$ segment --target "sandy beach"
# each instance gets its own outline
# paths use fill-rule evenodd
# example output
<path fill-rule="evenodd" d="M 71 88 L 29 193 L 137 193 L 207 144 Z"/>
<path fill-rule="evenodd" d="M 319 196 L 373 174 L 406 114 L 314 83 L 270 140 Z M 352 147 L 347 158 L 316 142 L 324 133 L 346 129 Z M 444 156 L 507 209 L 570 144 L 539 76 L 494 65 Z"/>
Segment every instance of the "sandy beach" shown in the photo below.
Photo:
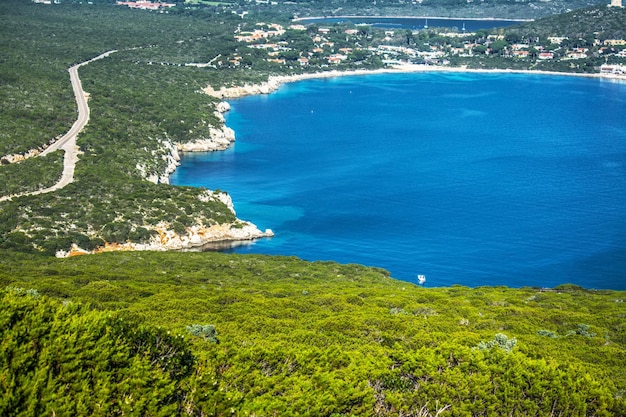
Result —
<path fill-rule="evenodd" d="M 390 16 L 344 15 L 339 15 L 337 16 L 326 16 L 304 17 L 297 17 L 292 20 L 295 22 L 300 22 L 313 20 L 336 19 L 421 19 L 444 20 L 457 20 L 480 21 L 506 21 L 525 22 L 534 21 L 534 19 L 505 18 L 481 17 L 454 17 L 432 16 L 416 16 L 408 15 Z"/>
<path fill-rule="evenodd" d="M 604 79 L 619 82 L 626 82 L 626 75 L 591 73 L 571 73 L 551 71 L 503 69 L 473 69 L 462 67 L 455 67 L 413 64 L 404 64 L 386 68 L 371 70 L 351 70 L 341 71 L 337 70 L 281 76 L 270 76 L 266 82 L 260 84 L 228 87 L 223 87 L 217 90 L 209 86 L 203 90 L 206 94 L 222 99 L 237 98 L 249 95 L 262 94 L 268 94 L 278 89 L 281 84 L 310 79 L 329 78 L 344 76 L 365 75 L 393 73 L 447 72 L 452 73 L 518 74 L 561 76 L 571 76 Z"/>
<path fill-rule="evenodd" d="M 426 72 L 456 72 L 479 73 L 507 73 L 548 75 L 557 76 L 576 76 L 580 77 L 610 79 L 621 81 L 626 81 L 626 76 L 622 76 L 611 74 L 589 73 L 570 73 L 551 71 L 525 70 L 499 69 L 473 69 L 462 67 L 455 67 L 412 64 L 404 64 L 382 69 L 374 70 L 334 71 L 286 76 L 271 76 L 269 80 L 274 80 L 281 83 L 297 81 L 306 79 L 335 77 L 339 76 L 362 75 L 384 73 L 403 73 Z"/>

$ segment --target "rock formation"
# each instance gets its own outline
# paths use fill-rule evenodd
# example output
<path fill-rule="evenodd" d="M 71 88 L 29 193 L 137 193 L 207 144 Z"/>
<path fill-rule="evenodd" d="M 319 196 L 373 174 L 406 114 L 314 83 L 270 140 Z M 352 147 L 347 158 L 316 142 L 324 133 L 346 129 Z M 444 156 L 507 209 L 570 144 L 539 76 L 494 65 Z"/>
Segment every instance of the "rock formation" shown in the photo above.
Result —
<path fill-rule="evenodd" d="M 199 224 L 186 228 L 185 233 L 181 234 L 171 229 L 169 224 L 162 222 L 155 226 L 143 226 L 155 233 L 148 243 L 111 243 L 90 252 L 83 249 L 74 244 L 69 251 L 57 251 L 56 257 L 76 256 L 84 254 L 117 251 L 133 251 L 140 250 L 161 251 L 182 250 L 196 248 L 200 248 L 205 245 L 217 242 L 243 242 L 265 237 L 271 237 L 275 235 L 271 229 L 262 231 L 250 222 L 237 220 L 232 223 L 211 225 L 207 226 Z M 230 195 L 224 193 L 216 193 L 208 191 L 198 197 L 203 201 L 211 199 L 217 199 L 223 202 L 231 211 L 235 213 Z"/>

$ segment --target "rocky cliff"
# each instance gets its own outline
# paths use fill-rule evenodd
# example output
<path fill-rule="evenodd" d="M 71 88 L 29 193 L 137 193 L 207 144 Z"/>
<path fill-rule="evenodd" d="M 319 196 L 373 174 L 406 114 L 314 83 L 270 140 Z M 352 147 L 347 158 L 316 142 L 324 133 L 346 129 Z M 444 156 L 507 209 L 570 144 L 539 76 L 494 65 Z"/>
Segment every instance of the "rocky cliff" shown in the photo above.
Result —
<path fill-rule="evenodd" d="M 68 251 L 59 251 L 55 256 L 60 257 L 74 256 L 84 254 L 117 251 L 145 250 L 158 251 L 182 250 L 202 247 L 208 244 L 218 242 L 243 242 L 261 238 L 274 236 L 273 230 L 269 229 L 261 231 L 252 223 L 236 219 L 233 223 L 206 225 L 201 223 L 186 228 L 185 233 L 179 233 L 173 230 L 170 224 L 162 222 L 154 226 L 142 226 L 154 232 L 149 242 L 145 243 L 109 243 L 93 251 L 87 251 L 75 245 Z M 207 191 L 198 197 L 205 202 L 209 199 L 217 199 L 223 202 L 235 214 L 230 196 L 225 193 Z"/>
<path fill-rule="evenodd" d="M 221 99 L 228 98 L 236 98 L 249 95 L 264 94 L 268 94 L 278 89 L 282 82 L 279 77 L 270 77 L 269 81 L 258 84 L 247 84 L 242 86 L 222 87 L 217 90 L 210 86 L 206 87 L 203 91 L 210 95 Z"/>

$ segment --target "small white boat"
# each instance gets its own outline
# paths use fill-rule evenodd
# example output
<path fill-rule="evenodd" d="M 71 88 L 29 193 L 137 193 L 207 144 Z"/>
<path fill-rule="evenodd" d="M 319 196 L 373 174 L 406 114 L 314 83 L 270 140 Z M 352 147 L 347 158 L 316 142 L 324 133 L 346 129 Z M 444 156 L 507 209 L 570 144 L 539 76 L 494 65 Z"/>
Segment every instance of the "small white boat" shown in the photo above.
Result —
<path fill-rule="evenodd" d="M 418 283 L 419 285 L 423 285 L 424 284 L 426 280 L 426 276 L 424 275 L 418 275 Z"/>

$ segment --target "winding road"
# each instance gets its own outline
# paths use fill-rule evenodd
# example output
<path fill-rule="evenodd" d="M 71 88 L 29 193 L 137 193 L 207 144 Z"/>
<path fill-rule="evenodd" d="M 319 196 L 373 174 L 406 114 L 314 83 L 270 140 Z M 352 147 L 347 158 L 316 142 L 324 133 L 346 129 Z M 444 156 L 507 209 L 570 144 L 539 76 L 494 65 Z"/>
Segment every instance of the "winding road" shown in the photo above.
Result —
<path fill-rule="evenodd" d="M 36 191 L 23 193 L 15 195 L 0 197 L 0 201 L 9 200 L 15 197 L 47 193 L 61 189 L 73 181 L 75 168 L 78 157 L 79 150 L 76 143 L 78 134 L 88 122 L 89 118 L 89 108 L 87 102 L 87 95 L 84 91 L 78 74 L 78 69 L 82 66 L 103 58 L 117 51 L 111 50 L 87 61 L 80 63 L 69 68 L 70 79 L 78 108 L 78 117 L 68 132 L 61 138 L 43 151 L 39 156 L 44 156 L 52 152 L 62 149 L 65 151 L 64 158 L 64 166 L 61 178 L 57 183 L 50 187 Z"/>

